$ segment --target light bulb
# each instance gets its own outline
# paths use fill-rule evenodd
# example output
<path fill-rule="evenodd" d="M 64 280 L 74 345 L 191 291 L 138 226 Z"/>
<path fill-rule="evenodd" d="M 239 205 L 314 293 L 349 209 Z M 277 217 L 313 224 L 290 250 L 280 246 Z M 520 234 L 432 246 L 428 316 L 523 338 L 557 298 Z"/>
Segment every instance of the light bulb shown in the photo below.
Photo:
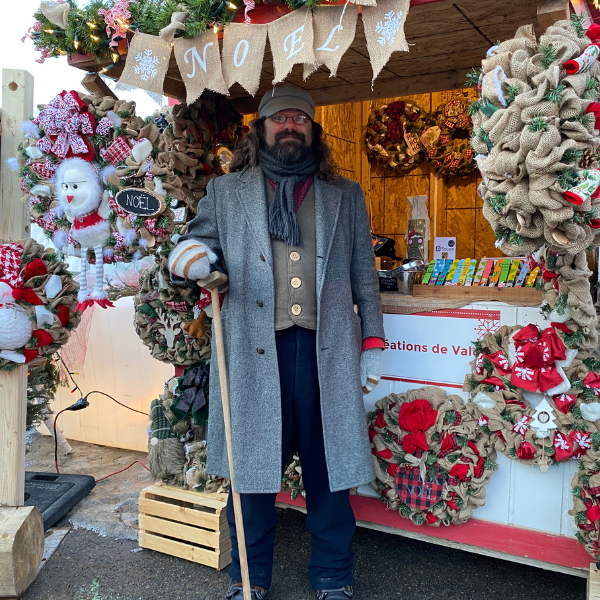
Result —
<path fill-rule="evenodd" d="M 98 42 L 100 38 L 97 36 L 91 35 L 90 38 L 96 42 Z"/>
<path fill-rule="evenodd" d="M 215 34 L 218 32 L 218 26 L 216 25 L 215 24 L 213 30 Z"/>
<path fill-rule="evenodd" d="M 49 30 L 44 30 L 45 32 L 49 34 L 53 34 L 54 32 L 54 30 L 48 29 Z"/>
<path fill-rule="evenodd" d="M 238 9 L 237 8 L 237 6 L 231 2 L 230 1 L 229 6 L 230 8 L 234 10 Z"/>
<path fill-rule="evenodd" d="M 98 26 L 95 23 L 91 22 L 87 22 L 87 25 L 92 29 L 94 29 Z"/>
<path fill-rule="evenodd" d="M 74 44 L 74 48 L 77 49 L 79 48 L 80 42 L 77 40 L 75 40 L 73 46 Z"/>

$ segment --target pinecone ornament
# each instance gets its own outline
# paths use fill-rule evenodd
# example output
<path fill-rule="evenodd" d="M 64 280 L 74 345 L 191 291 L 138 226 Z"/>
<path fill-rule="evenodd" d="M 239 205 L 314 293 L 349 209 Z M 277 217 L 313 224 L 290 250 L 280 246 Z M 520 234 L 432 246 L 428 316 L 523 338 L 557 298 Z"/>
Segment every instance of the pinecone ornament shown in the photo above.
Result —
<path fill-rule="evenodd" d="M 591 149 L 587 149 L 583 151 L 583 155 L 579 162 L 579 166 L 583 169 L 597 168 L 597 156 Z"/>

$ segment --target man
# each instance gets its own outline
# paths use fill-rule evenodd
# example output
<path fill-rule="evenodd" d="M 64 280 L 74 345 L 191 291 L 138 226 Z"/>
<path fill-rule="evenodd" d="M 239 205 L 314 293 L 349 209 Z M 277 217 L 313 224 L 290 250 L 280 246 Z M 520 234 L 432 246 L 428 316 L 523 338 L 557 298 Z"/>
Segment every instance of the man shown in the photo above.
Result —
<path fill-rule="evenodd" d="M 286 85 L 264 95 L 259 107 L 259 118 L 252 123 L 252 131 L 236 150 L 229 175 L 212 179 L 185 236 L 172 252 L 168 263 L 175 275 L 195 279 L 206 277 L 215 261 L 224 264 L 229 276 L 229 288 L 222 311 L 231 408 L 236 492 L 240 492 L 253 600 L 261 600 L 271 583 L 275 529 L 278 519 L 274 504 L 286 462 L 293 451 L 299 451 L 306 494 L 307 525 L 312 534 L 309 576 L 319 600 L 347 600 L 352 597 L 352 538 L 356 524 L 349 500 L 349 489 L 374 479 L 361 391 L 370 391 L 380 379 L 383 328 L 379 290 L 364 195 L 358 184 L 337 175 L 321 126 L 314 122 L 315 104 L 308 93 Z M 229 477 L 217 361 L 212 360 L 210 378 L 210 411 L 207 472 Z M 226 599 L 243 598 L 234 516 L 230 495 L 227 512 L 232 544 L 231 582 Z"/>

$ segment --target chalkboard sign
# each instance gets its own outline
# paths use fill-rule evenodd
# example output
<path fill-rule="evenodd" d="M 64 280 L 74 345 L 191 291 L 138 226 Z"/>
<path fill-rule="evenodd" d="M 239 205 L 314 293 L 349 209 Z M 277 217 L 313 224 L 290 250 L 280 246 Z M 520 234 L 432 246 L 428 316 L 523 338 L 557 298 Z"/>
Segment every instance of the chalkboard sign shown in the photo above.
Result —
<path fill-rule="evenodd" d="M 134 188 L 126 188 L 117 193 L 115 199 L 118 205 L 124 210 L 129 213 L 139 216 L 147 217 L 156 215 L 162 213 L 166 207 L 166 203 L 162 197 L 146 189 Z"/>
<path fill-rule="evenodd" d="M 383 277 L 379 276 L 380 292 L 398 292 L 398 283 L 396 277 Z"/>

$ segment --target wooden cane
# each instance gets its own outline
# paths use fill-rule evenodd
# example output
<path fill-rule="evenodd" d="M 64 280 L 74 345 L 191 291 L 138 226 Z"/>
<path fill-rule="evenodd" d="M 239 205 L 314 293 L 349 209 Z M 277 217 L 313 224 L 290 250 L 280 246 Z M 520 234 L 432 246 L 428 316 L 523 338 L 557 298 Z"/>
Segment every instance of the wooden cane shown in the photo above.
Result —
<path fill-rule="evenodd" d="M 206 279 L 196 282 L 201 287 L 210 290 L 213 310 L 213 335 L 215 336 L 223 412 L 231 487 L 230 491 L 232 495 L 236 528 L 238 548 L 243 588 L 243 600 L 251 600 L 251 592 L 243 521 L 240 495 L 234 489 L 234 467 L 232 441 L 231 417 L 228 390 L 227 376 L 219 296 L 219 288 L 222 288 L 228 279 L 226 275 L 216 271 L 210 273 Z"/>

